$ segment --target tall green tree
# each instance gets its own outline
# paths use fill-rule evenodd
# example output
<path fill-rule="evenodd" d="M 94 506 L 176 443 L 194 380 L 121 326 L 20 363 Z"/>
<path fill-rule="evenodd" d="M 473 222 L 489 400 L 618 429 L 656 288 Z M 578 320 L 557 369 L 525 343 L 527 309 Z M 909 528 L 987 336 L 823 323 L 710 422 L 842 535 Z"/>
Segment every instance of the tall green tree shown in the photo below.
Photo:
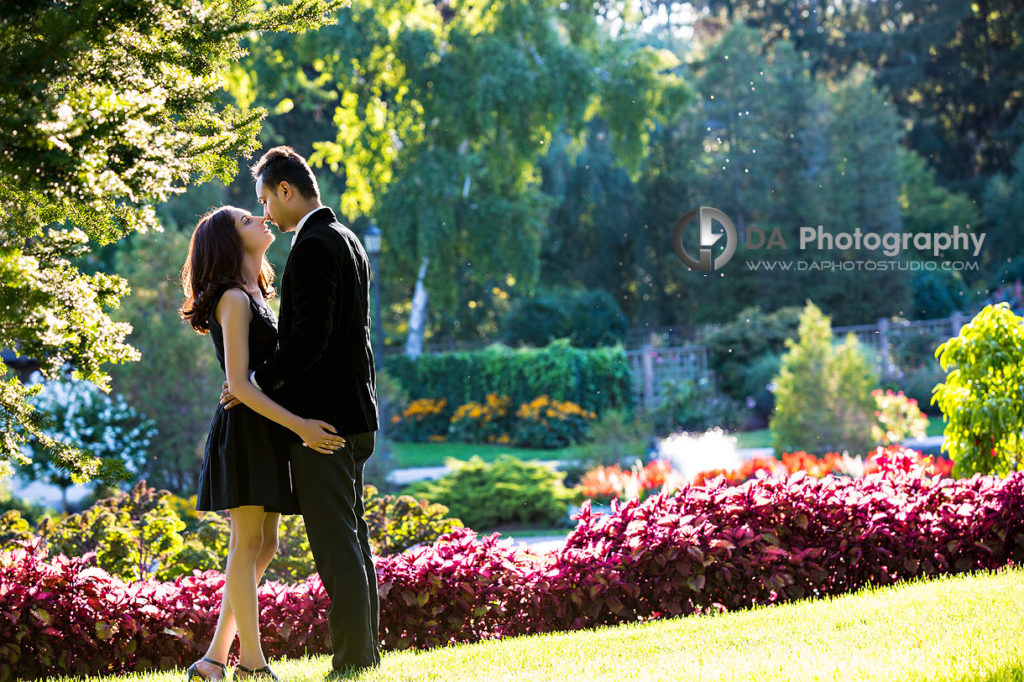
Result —
<path fill-rule="evenodd" d="M 824 230 L 832 233 L 847 232 L 901 233 L 900 118 L 885 94 L 877 88 L 866 69 L 852 73 L 835 86 L 829 96 L 828 155 L 828 192 L 826 210 L 820 220 L 809 225 L 822 224 Z M 816 301 L 844 324 L 864 323 L 895 315 L 907 317 L 911 309 L 908 273 L 889 269 L 882 271 L 845 271 L 832 273 L 815 289 Z M 886 260 L 881 254 L 864 250 L 830 250 L 820 253 L 822 260 L 878 262 Z M 821 273 L 814 273 L 814 279 L 822 279 Z M 858 292 L 854 298 L 848 294 L 851 290 Z"/>
<path fill-rule="evenodd" d="M 280 30 L 301 31 L 321 23 L 339 2 L 304 0 L 268 7 L 253 0 L 87 0 L 73 3 L 41 3 L 15 0 L 4 4 L 0 34 L 0 210 L 6 218 L 0 244 L 0 346 L 40 360 L 44 374 L 53 378 L 69 364 L 75 377 L 108 387 L 104 365 L 137 359 L 137 353 L 125 340 L 129 326 L 111 321 L 109 314 L 126 292 L 124 280 L 112 274 L 84 274 L 75 263 L 95 244 L 107 244 L 132 232 L 156 228 L 154 206 L 192 182 L 217 177 L 227 180 L 236 172 L 235 155 L 252 153 L 264 111 L 226 104 L 220 94 L 227 68 L 241 57 L 240 39 L 254 31 Z M 22 460 L 20 445 L 33 437 L 78 481 L 98 473 L 100 460 L 47 436 L 27 399 L 30 391 L 7 372 L 0 383 L 0 476 L 10 473 L 9 460 Z"/>
<path fill-rule="evenodd" d="M 1021 218 L 1024 214 L 1024 143 L 1015 152 L 1012 164 L 1012 171 L 1007 173 L 998 173 L 989 180 L 984 193 L 984 204 L 985 213 L 989 220 L 986 238 L 986 247 L 996 274 L 1003 280 L 1024 277 L 1024 234 L 1020 229 Z"/>
<path fill-rule="evenodd" d="M 392 301 L 410 301 L 422 270 L 422 291 L 429 294 L 431 324 L 435 333 L 457 339 L 464 328 L 485 328 L 494 321 L 478 320 L 475 312 L 531 289 L 538 276 L 540 242 L 553 201 L 541 190 L 538 164 L 559 129 L 578 137 L 595 114 L 606 121 L 610 146 L 627 167 L 635 168 L 643 155 L 651 122 L 678 107 L 686 92 L 674 69 L 679 62 L 666 53 L 624 40 L 613 41 L 583 4 L 564 5 L 551 1 L 440 4 L 402 0 L 373 2 L 355 1 L 339 13 L 337 26 L 321 31 L 315 41 L 300 40 L 287 49 L 270 39 L 253 45 L 251 94 L 284 101 L 326 117 L 335 126 L 330 135 L 313 142 L 312 162 L 344 183 L 339 205 L 349 222 L 371 215 L 385 232 L 386 293 Z M 266 73 L 280 63 L 293 66 L 290 86 Z M 288 94 L 286 87 L 300 85 L 301 100 Z"/>
<path fill-rule="evenodd" d="M 795 258 L 796 227 L 818 223 L 827 199 L 828 143 L 826 132 L 830 114 L 820 86 L 812 80 L 806 63 L 785 40 L 766 46 L 761 34 L 740 25 L 723 32 L 705 47 L 692 66 L 697 97 L 685 114 L 657 132 L 642 176 L 643 218 L 635 233 L 635 283 L 641 319 L 667 324 L 683 321 L 725 321 L 753 302 L 768 310 L 800 303 L 810 293 L 797 273 L 747 271 L 743 263 L 750 258 Z M 742 244 L 725 271 L 704 274 L 687 270 L 676 260 L 670 241 L 673 224 L 687 211 L 703 205 L 719 208 L 733 219 Z M 745 249 L 751 228 L 782 231 L 788 248 L 761 251 Z"/>
<path fill-rule="evenodd" d="M 606 122 L 594 118 L 589 124 L 583 148 L 575 154 L 571 148 L 576 142 L 563 132 L 553 136 L 551 149 L 540 163 L 543 173 L 542 191 L 561 202 L 549 213 L 541 252 L 541 281 L 546 287 L 573 285 L 589 290 L 602 289 L 612 294 L 617 301 L 628 300 L 633 276 L 631 236 L 639 219 L 640 194 L 636 184 L 611 149 Z"/>

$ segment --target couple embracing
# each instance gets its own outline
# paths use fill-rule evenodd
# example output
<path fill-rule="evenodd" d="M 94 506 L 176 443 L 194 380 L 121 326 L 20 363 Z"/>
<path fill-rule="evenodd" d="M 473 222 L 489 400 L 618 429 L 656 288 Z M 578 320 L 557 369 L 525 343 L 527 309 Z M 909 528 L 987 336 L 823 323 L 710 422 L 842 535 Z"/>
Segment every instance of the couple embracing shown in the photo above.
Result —
<path fill-rule="evenodd" d="M 370 341 L 368 258 L 358 238 L 321 204 L 317 181 L 305 159 L 287 146 L 268 150 L 251 170 L 263 216 L 229 205 L 210 212 L 195 226 L 181 278 L 185 296 L 180 315 L 199 333 L 209 333 L 227 380 L 208 435 L 197 495 L 197 510 L 228 510 L 231 530 L 222 603 L 216 630 L 205 655 L 188 669 L 188 682 L 221 679 L 237 631 L 241 654 L 234 677 L 277 679 L 263 654 L 259 633 L 257 587 L 277 548 L 279 515 L 302 513 L 316 566 L 331 602 L 328 623 L 333 653 L 331 677 L 379 665 L 377 583 L 362 506 L 363 465 L 373 452 L 378 425 L 374 364 Z M 275 237 L 268 224 L 292 236 L 292 247 L 283 273 L 279 323 L 266 301 L 274 296 L 273 272 L 264 254 Z"/>

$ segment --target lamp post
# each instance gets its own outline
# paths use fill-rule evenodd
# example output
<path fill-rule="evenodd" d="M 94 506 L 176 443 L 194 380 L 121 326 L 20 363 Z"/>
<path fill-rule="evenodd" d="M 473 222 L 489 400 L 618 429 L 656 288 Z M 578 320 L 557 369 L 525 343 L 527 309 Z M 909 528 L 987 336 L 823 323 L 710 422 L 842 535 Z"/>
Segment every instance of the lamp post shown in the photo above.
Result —
<path fill-rule="evenodd" d="M 382 233 L 371 218 L 369 227 L 364 235 L 363 241 L 366 252 L 370 259 L 372 271 L 372 288 L 373 304 L 375 360 L 378 369 L 383 366 L 383 341 L 382 324 L 380 312 L 380 289 L 379 256 L 382 250 Z M 379 400 L 378 405 L 380 421 L 379 436 L 383 437 L 386 423 L 386 418 L 384 411 L 383 401 Z"/>

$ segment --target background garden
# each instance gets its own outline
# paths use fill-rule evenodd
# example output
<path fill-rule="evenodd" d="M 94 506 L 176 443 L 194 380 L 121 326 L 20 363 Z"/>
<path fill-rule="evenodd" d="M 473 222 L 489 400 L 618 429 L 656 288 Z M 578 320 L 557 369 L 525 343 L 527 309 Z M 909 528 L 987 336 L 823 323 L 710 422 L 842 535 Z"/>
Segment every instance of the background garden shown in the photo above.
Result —
<path fill-rule="evenodd" d="M 995 569 L 1024 560 L 1024 491 L 1020 440 L 1024 427 L 1024 234 L 1024 126 L 1021 109 L 1024 12 L 1013 2 L 493 2 L 483 6 L 454 2 L 86 0 L 68 5 L 8 2 L 0 13 L 0 211 L 0 339 L 5 371 L 0 388 L 0 591 L 0 678 L 174 668 L 190 660 L 213 628 L 229 529 L 223 516 L 193 511 L 198 466 L 222 379 L 210 344 L 178 320 L 180 269 L 195 220 L 212 205 L 257 206 L 245 166 L 259 149 L 285 142 L 311 158 L 326 203 L 362 238 L 379 233 L 383 248 L 374 255 L 374 338 L 383 426 L 364 490 L 383 599 L 381 642 L 389 649 L 416 648 L 746 608 L 950 573 Z M 823 224 L 833 231 L 985 233 L 984 247 L 967 269 L 945 269 L 939 257 L 912 248 L 893 258 L 849 251 L 830 258 L 890 261 L 907 267 L 870 272 L 727 270 L 706 275 L 683 267 L 671 247 L 672 225 L 700 204 L 725 209 L 743 238 L 733 264 L 758 255 L 746 243 L 752 227 L 786 234 L 773 258 L 825 259 L 793 249 L 798 226 Z M 298 656 L 325 651 L 325 603 L 300 518 L 286 518 L 261 601 L 269 655 Z M 536 536 L 558 538 L 550 553 L 512 542 Z M 281 271 L 288 242 L 279 238 L 268 254 Z M 61 499 L 41 502 L 32 483 L 51 485 Z"/>

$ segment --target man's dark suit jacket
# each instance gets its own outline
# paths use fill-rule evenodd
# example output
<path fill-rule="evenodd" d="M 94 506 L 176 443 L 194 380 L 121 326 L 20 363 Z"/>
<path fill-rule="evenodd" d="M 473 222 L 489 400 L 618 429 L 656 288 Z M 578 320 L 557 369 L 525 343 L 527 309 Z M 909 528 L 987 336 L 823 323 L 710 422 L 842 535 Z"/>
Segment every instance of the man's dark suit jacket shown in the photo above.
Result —
<path fill-rule="evenodd" d="M 370 271 L 366 253 L 355 234 L 339 222 L 330 208 L 321 208 L 308 217 L 293 245 L 282 277 L 278 348 L 273 357 L 255 371 L 256 382 L 271 397 L 300 417 L 320 419 L 333 425 L 341 435 L 375 431 L 378 427 L 374 363 L 370 338 L 369 293 Z"/>

